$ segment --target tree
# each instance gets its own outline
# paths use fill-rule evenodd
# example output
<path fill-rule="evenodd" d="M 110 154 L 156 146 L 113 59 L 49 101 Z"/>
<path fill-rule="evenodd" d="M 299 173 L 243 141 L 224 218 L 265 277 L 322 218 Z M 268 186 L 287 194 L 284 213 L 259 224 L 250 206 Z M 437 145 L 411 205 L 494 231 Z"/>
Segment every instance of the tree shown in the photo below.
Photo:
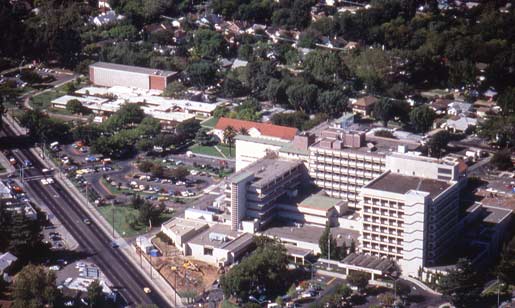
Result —
<path fill-rule="evenodd" d="M 74 114 L 83 113 L 84 108 L 85 109 L 81 102 L 77 99 L 71 99 L 73 100 L 69 100 L 66 105 L 66 110 Z"/>
<path fill-rule="evenodd" d="M 497 104 L 501 107 L 502 113 L 504 115 L 513 115 L 515 112 L 515 87 L 509 87 L 500 94 L 502 95 L 499 96 Z"/>
<path fill-rule="evenodd" d="M 214 84 L 216 81 L 216 76 L 217 68 L 215 64 L 211 62 L 207 61 L 200 61 L 198 62 L 194 62 L 187 66 L 185 73 L 187 77 L 191 84 L 200 88 L 200 89 L 204 89 L 208 86 Z"/>
<path fill-rule="evenodd" d="M 68 82 L 63 86 L 63 90 L 69 95 L 74 94 L 75 91 L 77 90 L 75 84 L 72 82 Z"/>
<path fill-rule="evenodd" d="M 187 90 L 187 87 L 186 87 L 181 83 L 177 81 L 174 81 L 169 84 L 168 84 L 166 88 L 163 92 L 163 96 L 170 97 L 178 99 L 183 98 Z"/>
<path fill-rule="evenodd" d="M 69 127 L 65 123 L 49 118 L 48 115 L 44 114 L 39 110 L 28 110 L 23 113 L 19 120 L 21 125 L 25 127 L 29 130 L 29 135 L 34 138 L 40 140 L 55 140 L 57 136 L 62 138 L 66 136 L 69 131 Z"/>
<path fill-rule="evenodd" d="M 99 280 L 95 280 L 88 286 L 87 291 L 87 295 L 89 303 L 89 307 L 94 308 L 99 308 L 104 306 L 105 304 L 105 297 L 103 291 L 102 285 L 100 284 Z"/>
<path fill-rule="evenodd" d="M 294 108 L 294 109 L 308 113 L 311 113 L 316 107 L 316 102 L 318 94 L 318 87 L 312 84 L 299 83 L 291 86 L 287 88 L 286 93 L 288 97 L 289 102 Z"/>
<path fill-rule="evenodd" d="M 382 121 L 384 127 L 387 127 L 388 122 L 394 118 L 395 114 L 395 109 L 393 101 L 389 99 L 386 98 L 382 98 L 374 104 L 373 114 L 376 119 Z"/>
<path fill-rule="evenodd" d="M 154 163 L 150 170 L 152 176 L 158 178 L 162 178 L 164 174 L 165 170 L 163 166 L 161 164 L 157 163 Z"/>
<path fill-rule="evenodd" d="M 225 42 L 223 36 L 219 33 L 209 29 L 201 28 L 193 34 L 193 43 L 194 49 L 196 54 L 203 58 L 213 58 L 222 54 L 225 46 Z"/>
<path fill-rule="evenodd" d="M 213 142 L 213 137 L 208 134 L 209 130 L 210 129 L 204 128 L 202 128 L 198 130 L 195 137 L 195 141 L 196 143 L 204 146 L 209 145 Z"/>
<path fill-rule="evenodd" d="M 481 278 L 478 273 L 474 271 L 471 262 L 466 259 L 459 259 L 455 269 L 451 269 L 447 275 L 443 276 L 440 280 L 439 287 L 441 292 L 450 299 L 451 303 L 458 308 L 475 307 L 478 303 L 483 284 Z"/>
<path fill-rule="evenodd" d="M 150 223 L 154 224 L 159 222 L 159 219 L 165 208 L 164 204 L 154 205 L 148 201 L 144 201 L 138 208 L 139 212 L 138 221 L 142 224 L 146 225 Z"/>
<path fill-rule="evenodd" d="M 425 105 L 420 106 L 416 107 L 410 112 L 409 116 L 411 125 L 416 132 L 425 132 L 431 128 L 433 124 L 436 114 L 429 106 Z"/>
<path fill-rule="evenodd" d="M 193 139 L 196 135 L 199 130 L 200 130 L 201 126 L 199 121 L 193 118 L 184 121 L 178 124 L 176 128 L 176 134 L 184 136 L 187 139 Z"/>
<path fill-rule="evenodd" d="M 511 285 L 515 284 L 515 236 L 503 249 L 499 263 L 496 268 L 495 272 L 499 278 L 503 283 Z"/>
<path fill-rule="evenodd" d="M 321 251 L 321 256 L 324 258 L 328 258 L 330 252 L 330 257 L 334 260 L 338 260 L 338 256 L 337 243 L 335 238 L 331 235 L 330 231 L 330 227 L 327 223 L 324 230 L 324 231 L 320 237 L 319 240 L 319 247 Z"/>
<path fill-rule="evenodd" d="M 340 115 L 344 112 L 349 111 L 348 98 L 342 91 L 338 90 L 327 90 L 329 91 L 324 91 L 320 93 L 317 99 L 318 105 L 318 110 L 333 117 L 336 117 Z"/>
<path fill-rule="evenodd" d="M 42 307 L 46 305 L 53 306 L 57 301 L 59 297 L 59 292 L 55 284 L 56 277 L 54 273 L 48 270 L 43 266 L 29 264 L 22 269 L 15 277 L 12 288 L 13 307 L 17 308 L 36 307 Z"/>
<path fill-rule="evenodd" d="M 305 70 L 311 74 L 318 81 L 324 84 L 340 84 L 348 76 L 348 69 L 338 54 L 333 51 L 321 50 L 316 50 L 307 54 L 303 64 Z"/>
<path fill-rule="evenodd" d="M 235 141 L 236 134 L 237 134 L 235 130 L 232 126 L 229 126 L 225 128 L 223 132 L 223 140 L 228 146 L 229 144 L 229 154 L 232 155 L 231 150 L 232 152 L 232 147 Z"/>
<path fill-rule="evenodd" d="M 179 167 L 169 170 L 169 175 L 174 178 L 180 180 L 182 180 L 186 178 L 186 176 L 190 174 L 190 173 L 187 168 L 183 167 L 184 166 L 179 166 Z"/>
<path fill-rule="evenodd" d="M 442 152 L 446 150 L 447 149 L 447 145 L 451 139 L 451 136 L 449 132 L 444 130 L 445 131 L 440 131 L 433 135 L 429 141 L 428 140 L 427 145 L 430 156 L 435 157 L 441 157 Z"/>
<path fill-rule="evenodd" d="M 102 130 L 99 125 L 93 124 L 81 124 L 77 126 L 75 126 L 72 130 L 72 136 L 74 140 L 81 140 L 85 142 L 86 144 L 90 144 L 99 137 L 101 136 L 102 132 Z"/>
<path fill-rule="evenodd" d="M 138 169 L 142 172 L 150 172 L 154 164 L 153 162 L 146 160 L 144 160 L 138 164 Z"/>
<path fill-rule="evenodd" d="M 505 150 L 500 150 L 495 153 L 491 159 L 491 163 L 499 170 L 511 170 L 513 167 L 513 163 L 511 157 L 512 153 L 510 149 L 503 149 Z"/>
<path fill-rule="evenodd" d="M 370 278 L 368 273 L 356 271 L 351 271 L 349 275 L 347 277 L 348 282 L 352 285 L 356 287 L 357 287 L 360 292 L 364 290 L 368 284 Z"/>
<path fill-rule="evenodd" d="M 379 297 L 377 297 L 379 301 L 384 307 L 389 307 L 394 305 L 395 299 L 394 294 L 393 294 L 390 292 L 385 292 L 387 293 L 382 293 L 377 296 Z"/>
<path fill-rule="evenodd" d="M 226 297 L 234 296 L 240 299 L 247 300 L 249 295 L 257 295 L 258 288 L 262 289 L 267 295 L 276 294 L 285 289 L 289 285 L 287 279 L 283 279 L 287 276 L 288 271 L 287 267 L 288 261 L 286 250 L 283 245 L 275 241 L 266 241 L 260 245 L 247 257 L 242 259 L 240 263 L 232 268 L 220 278 L 221 287 Z"/>

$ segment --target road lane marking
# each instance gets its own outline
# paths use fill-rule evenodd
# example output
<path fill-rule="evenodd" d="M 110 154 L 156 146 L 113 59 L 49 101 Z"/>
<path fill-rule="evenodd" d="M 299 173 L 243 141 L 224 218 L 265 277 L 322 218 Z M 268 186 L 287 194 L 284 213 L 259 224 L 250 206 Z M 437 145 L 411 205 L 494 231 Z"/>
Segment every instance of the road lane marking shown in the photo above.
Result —
<path fill-rule="evenodd" d="M 328 281 L 327 285 L 329 285 L 336 280 L 336 277 L 333 277 L 332 279 Z"/>

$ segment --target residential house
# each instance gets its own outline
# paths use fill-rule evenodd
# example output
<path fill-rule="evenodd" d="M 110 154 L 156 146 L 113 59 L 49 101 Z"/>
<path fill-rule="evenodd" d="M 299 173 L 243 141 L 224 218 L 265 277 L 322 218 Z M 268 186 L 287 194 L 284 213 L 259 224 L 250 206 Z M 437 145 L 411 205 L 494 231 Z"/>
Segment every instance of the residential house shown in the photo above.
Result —
<path fill-rule="evenodd" d="M 448 105 L 447 114 L 454 116 L 462 115 L 466 115 L 471 112 L 472 108 L 472 104 L 459 101 L 454 101 Z"/>
<path fill-rule="evenodd" d="M 7 270 L 18 260 L 18 258 L 9 252 L 7 252 L 0 255 L 0 275 L 4 275 Z"/>
<path fill-rule="evenodd" d="M 460 116 L 462 117 L 455 117 L 447 120 L 443 125 L 444 127 L 453 132 L 465 132 L 470 128 L 476 127 L 477 125 L 477 119 L 464 116 Z"/>
<path fill-rule="evenodd" d="M 379 100 L 377 97 L 371 96 L 370 95 L 358 99 L 353 103 L 352 104 L 352 111 L 355 113 L 360 114 L 363 116 L 370 116 L 372 113 L 374 106 Z"/>

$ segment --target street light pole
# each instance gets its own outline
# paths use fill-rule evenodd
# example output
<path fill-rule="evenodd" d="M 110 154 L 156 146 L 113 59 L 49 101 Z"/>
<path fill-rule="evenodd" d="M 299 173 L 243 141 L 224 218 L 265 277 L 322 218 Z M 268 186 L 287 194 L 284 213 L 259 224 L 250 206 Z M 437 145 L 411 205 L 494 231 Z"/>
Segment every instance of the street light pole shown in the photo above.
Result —
<path fill-rule="evenodd" d="M 111 201 L 112 215 L 112 234 L 113 238 L 115 237 L 114 232 L 115 215 L 114 206 L 114 200 Z"/>

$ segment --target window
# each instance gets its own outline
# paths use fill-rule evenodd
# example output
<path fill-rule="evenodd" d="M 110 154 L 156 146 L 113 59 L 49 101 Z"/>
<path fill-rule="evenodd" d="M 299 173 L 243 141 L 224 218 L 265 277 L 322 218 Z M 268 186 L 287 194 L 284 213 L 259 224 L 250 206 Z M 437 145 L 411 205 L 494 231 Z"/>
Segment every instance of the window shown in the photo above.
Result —
<path fill-rule="evenodd" d="M 212 256 L 213 254 L 213 248 L 209 247 L 204 247 L 204 255 L 207 255 Z"/>
<path fill-rule="evenodd" d="M 445 174 L 450 174 L 448 175 L 452 174 L 452 170 L 451 169 L 443 168 L 438 168 L 438 173 Z"/>

